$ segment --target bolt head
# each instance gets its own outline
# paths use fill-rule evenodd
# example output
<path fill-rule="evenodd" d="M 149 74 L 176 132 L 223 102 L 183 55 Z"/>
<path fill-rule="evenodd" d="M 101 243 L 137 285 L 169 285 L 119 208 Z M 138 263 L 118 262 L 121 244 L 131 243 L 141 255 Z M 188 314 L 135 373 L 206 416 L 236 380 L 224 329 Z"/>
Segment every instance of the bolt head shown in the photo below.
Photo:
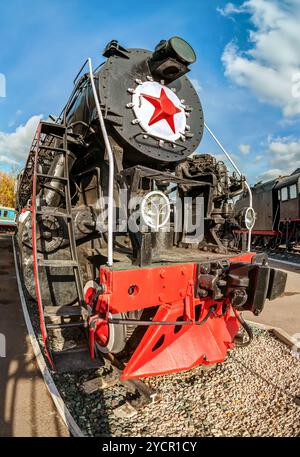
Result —
<path fill-rule="evenodd" d="M 166 271 L 165 270 L 161 270 L 160 272 L 160 276 L 161 278 L 165 278 L 166 276 Z"/>

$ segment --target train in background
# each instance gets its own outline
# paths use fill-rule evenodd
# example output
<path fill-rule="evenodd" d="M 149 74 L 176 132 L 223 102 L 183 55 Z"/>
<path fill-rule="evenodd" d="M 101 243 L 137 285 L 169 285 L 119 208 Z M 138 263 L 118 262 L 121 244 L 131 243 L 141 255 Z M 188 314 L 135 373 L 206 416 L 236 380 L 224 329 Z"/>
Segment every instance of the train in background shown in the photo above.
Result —
<path fill-rule="evenodd" d="M 16 213 L 14 208 L 11 208 L 0 206 L 0 233 L 15 232 L 16 228 Z"/>
<path fill-rule="evenodd" d="M 300 251 L 300 168 L 297 168 L 294 172 L 287 176 L 280 176 L 272 180 L 262 183 L 258 183 L 252 187 L 253 205 L 256 215 L 255 224 L 252 231 L 252 246 L 255 248 L 275 250 Z M 244 207 L 249 202 L 249 198 L 246 194 L 236 202 L 236 211 Z M 243 230 L 239 231 L 240 236 Z"/>

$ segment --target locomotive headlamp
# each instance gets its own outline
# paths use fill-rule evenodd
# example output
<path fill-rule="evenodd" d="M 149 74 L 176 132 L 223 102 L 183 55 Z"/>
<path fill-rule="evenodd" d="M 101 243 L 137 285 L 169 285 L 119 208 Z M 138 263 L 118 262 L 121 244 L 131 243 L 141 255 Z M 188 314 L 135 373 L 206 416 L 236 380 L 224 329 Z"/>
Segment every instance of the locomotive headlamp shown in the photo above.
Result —
<path fill-rule="evenodd" d="M 253 226 L 254 226 L 256 217 L 255 216 L 255 212 L 253 208 L 251 207 L 247 207 L 249 208 L 244 208 L 243 212 L 243 216 L 242 220 L 247 230 L 252 230 Z"/>
<path fill-rule="evenodd" d="M 183 39 L 179 37 L 175 36 L 167 40 L 163 40 L 157 45 L 153 54 L 153 60 L 162 60 L 168 57 L 171 57 L 176 59 L 187 65 L 194 63 L 196 59 L 196 55 L 192 47 Z"/>
<path fill-rule="evenodd" d="M 188 65 L 194 63 L 196 59 L 196 55 L 192 47 L 182 38 L 175 36 L 167 40 L 162 40 L 156 47 L 152 57 L 149 62 L 150 68 L 152 73 L 160 77 L 169 81 L 173 81 L 189 71 Z"/>
<path fill-rule="evenodd" d="M 170 202 L 167 196 L 160 191 L 152 191 L 147 194 L 143 199 L 141 205 L 141 212 L 142 218 L 145 224 L 156 231 L 166 225 L 170 217 Z"/>

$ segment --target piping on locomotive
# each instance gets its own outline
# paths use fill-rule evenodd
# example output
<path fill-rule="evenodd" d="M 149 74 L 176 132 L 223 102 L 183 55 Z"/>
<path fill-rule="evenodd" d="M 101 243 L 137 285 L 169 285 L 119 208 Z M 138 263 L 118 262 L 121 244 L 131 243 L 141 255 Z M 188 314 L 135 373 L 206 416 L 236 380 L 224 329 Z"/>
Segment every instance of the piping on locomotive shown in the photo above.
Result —
<path fill-rule="evenodd" d="M 239 344 L 246 344 L 239 332 L 243 326 L 251 340 L 251 331 L 239 313 L 245 309 L 259 315 L 266 299 L 274 299 L 284 291 L 286 274 L 268 266 L 266 257 L 250 252 L 242 252 L 237 246 L 235 229 L 240 227 L 239 222 L 252 225 L 251 214 L 244 209 L 236 219 L 233 199 L 245 191 L 245 178 L 234 173 L 230 175 L 224 163 L 207 154 L 193 154 L 201 141 L 204 125 L 202 106 L 196 91 L 186 75 L 196 58 L 195 52 L 187 42 L 177 36 L 159 43 L 153 52 L 142 49 L 126 49 L 114 41 L 109 42 L 103 54 L 106 59 L 93 73 L 89 58 L 74 81 L 74 89 L 60 116 L 50 122 L 41 122 L 37 130 L 25 168 L 18 180 L 17 206 L 19 211 L 18 234 L 24 281 L 28 291 L 38 304 L 41 331 L 50 363 L 57 369 L 64 355 L 75 360 L 79 353 L 77 348 L 54 352 L 49 345 L 49 333 L 57 328 L 80 327 L 87 335 L 89 355 L 94 362 L 101 354 L 113 354 L 126 360 L 122 376 L 125 379 L 157 375 L 189 369 L 199 364 L 214 364 L 224 360 L 228 350 Z M 53 324 L 53 316 L 61 320 Z"/>

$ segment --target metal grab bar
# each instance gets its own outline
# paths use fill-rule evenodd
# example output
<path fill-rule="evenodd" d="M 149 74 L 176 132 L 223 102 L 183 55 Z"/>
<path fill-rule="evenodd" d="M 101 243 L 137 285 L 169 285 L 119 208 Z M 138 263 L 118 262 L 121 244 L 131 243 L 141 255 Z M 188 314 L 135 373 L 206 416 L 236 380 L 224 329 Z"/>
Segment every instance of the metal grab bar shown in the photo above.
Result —
<path fill-rule="evenodd" d="M 207 130 L 216 143 L 220 148 L 226 156 L 236 171 L 239 175 L 241 177 L 243 176 L 241 172 L 233 160 L 220 142 L 211 130 L 207 125 L 205 122 L 204 125 Z M 253 209 L 253 203 L 252 192 L 250 187 L 246 180 L 245 181 L 245 185 L 248 191 L 249 195 L 249 207 Z M 251 237 L 252 229 L 251 229 L 249 230 L 248 231 L 248 245 L 247 249 L 249 253 L 251 250 Z"/>
<path fill-rule="evenodd" d="M 97 92 L 95 85 L 93 72 L 91 58 L 87 58 L 88 63 L 90 80 L 97 111 L 99 119 L 100 126 L 102 133 L 106 149 L 108 154 L 109 164 L 109 172 L 108 195 L 108 235 L 107 239 L 108 249 L 108 259 L 107 263 L 109 267 L 113 265 L 113 202 L 114 172 L 114 159 L 113 154 L 107 133 L 104 121 Z"/>

